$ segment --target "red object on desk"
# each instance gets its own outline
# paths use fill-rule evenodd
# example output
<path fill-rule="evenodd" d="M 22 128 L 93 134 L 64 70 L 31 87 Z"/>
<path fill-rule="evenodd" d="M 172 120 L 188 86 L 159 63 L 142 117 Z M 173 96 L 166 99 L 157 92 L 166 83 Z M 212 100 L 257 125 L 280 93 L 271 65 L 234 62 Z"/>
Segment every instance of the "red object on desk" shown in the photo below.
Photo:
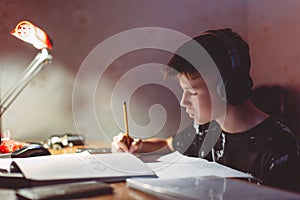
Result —
<path fill-rule="evenodd" d="M 24 145 L 23 143 L 13 140 L 5 140 L 7 141 L 2 141 L 0 145 L 0 153 L 10 153 L 19 149 L 23 147 Z"/>

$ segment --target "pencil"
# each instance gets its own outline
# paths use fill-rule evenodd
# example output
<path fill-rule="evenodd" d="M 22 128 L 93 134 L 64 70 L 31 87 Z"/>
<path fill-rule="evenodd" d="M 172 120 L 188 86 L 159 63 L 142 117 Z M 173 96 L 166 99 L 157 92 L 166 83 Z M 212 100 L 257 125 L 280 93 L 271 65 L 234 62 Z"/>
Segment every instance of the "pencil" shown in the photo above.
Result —
<path fill-rule="evenodd" d="M 127 137 L 126 141 L 126 145 L 129 146 L 130 146 L 129 141 L 129 131 L 128 124 L 127 109 L 126 102 L 124 102 L 123 105 L 124 121 L 125 129 L 125 136 Z"/>

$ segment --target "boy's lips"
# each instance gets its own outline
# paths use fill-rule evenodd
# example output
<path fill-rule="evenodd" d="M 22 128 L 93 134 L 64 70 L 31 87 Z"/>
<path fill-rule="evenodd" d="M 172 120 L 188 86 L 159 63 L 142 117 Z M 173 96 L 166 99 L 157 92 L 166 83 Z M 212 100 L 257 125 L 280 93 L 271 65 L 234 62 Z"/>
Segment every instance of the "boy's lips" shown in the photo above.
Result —
<path fill-rule="evenodd" d="M 188 112 L 187 110 L 187 114 L 192 118 L 194 117 L 194 113 Z"/>

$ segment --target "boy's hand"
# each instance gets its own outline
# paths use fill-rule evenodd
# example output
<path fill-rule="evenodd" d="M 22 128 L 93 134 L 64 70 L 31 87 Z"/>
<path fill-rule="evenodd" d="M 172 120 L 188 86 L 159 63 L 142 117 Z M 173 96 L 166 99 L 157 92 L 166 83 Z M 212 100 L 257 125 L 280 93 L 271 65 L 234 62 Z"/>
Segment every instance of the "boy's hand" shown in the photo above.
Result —
<path fill-rule="evenodd" d="M 142 144 L 142 140 L 140 139 L 132 139 L 131 137 L 127 137 L 124 133 L 119 133 L 118 135 L 113 137 L 113 141 L 111 145 L 111 149 L 113 153 L 120 152 L 127 152 L 132 153 L 136 152 L 141 149 Z"/>

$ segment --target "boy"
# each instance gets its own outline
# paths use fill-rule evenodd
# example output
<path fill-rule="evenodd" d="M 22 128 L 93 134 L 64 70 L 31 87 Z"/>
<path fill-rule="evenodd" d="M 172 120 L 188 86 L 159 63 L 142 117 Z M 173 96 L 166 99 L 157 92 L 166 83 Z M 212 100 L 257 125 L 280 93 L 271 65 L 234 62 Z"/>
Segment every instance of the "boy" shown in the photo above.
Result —
<path fill-rule="evenodd" d="M 169 62 L 170 67 L 167 71 L 167 76 L 176 73 L 180 84 L 183 90 L 181 104 L 189 115 L 202 130 L 192 142 L 187 145 L 183 142 L 188 136 L 183 133 L 167 140 L 159 139 L 143 140 L 132 140 L 128 147 L 125 143 L 126 137 L 122 133 L 115 137 L 112 146 L 112 152 L 151 152 L 159 150 L 165 153 L 178 150 L 189 156 L 197 156 L 205 158 L 250 174 L 259 179 L 262 184 L 299 191 L 300 185 L 300 150 L 298 141 L 288 128 L 275 118 L 256 108 L 249 99 L 252 85 L 252 80 L 249 74 L 250 66 L 250 57 L 248 44 L 236 33 L 230 29 L 210 30 L 193 39 L 204 48 L 216 65 L 221 77 L 207 70 L 207 66 L 194 66 L 181 56 L 187 53 L 198 54 L 192 50 L 192 40 L 181 46 Z M 206 136 L 216 133 L 217 138 L 209 151 L 203 151 L 203 141 Z M 225 106 L 225 111 L 221 108 Z"/>

